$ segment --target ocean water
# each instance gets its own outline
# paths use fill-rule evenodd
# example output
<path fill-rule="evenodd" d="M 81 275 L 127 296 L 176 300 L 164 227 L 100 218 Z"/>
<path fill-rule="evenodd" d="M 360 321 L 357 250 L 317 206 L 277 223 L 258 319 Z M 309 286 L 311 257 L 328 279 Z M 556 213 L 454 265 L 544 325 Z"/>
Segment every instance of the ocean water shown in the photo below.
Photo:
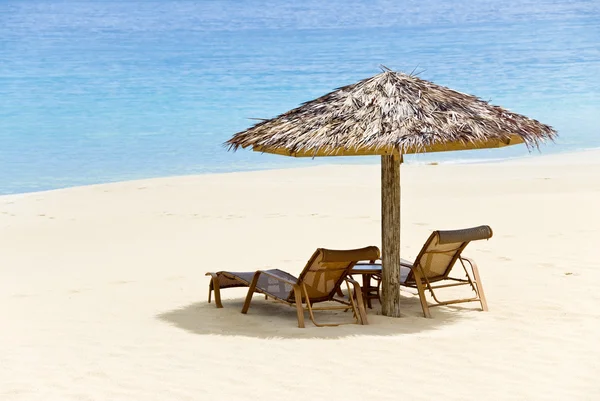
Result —
<path fill-rule="evenodd" d="M 305 0 L 297 3 L 274 0 L 238 1 L 100 1 L 0 0 L 0 195 L 149 177 L 304 166 L 322 163 L 378 163 L 377 157 L 300 160 L 246 151 L 227 152 L 221 144 L 235 133 L 254 124 L 252 118 L 270 118 L 336 88 L 379 73 L 379 65 L 406 72 L 417 71 L 422 78 L 472 94 L 554 126 L 561 134 L 556 144 L 542 147 L 542 154 L 600 147 L 600 1 L 514 0 L 401 1 Z M 413 162 L 505 158 L 529 154 L 523 145 L 503 149 L 418 155 L 407 159 Z"/>

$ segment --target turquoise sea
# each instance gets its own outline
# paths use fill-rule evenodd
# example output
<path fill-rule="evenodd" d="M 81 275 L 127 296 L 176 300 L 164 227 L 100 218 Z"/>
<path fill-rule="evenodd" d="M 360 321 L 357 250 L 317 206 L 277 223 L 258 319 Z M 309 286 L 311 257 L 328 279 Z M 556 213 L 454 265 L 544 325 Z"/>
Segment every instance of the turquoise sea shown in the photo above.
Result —
<path fill-rule="evenodd" d="M 366 1 L 341 0 L 289 2 L 275 0 L 133 1 L 100 1 L 0 0 L 0 195 L 106 182 L 161 176 L 263 169 L 336 162 L 379 163 L 377 157 L 300 160 L 245 151 L 227 153 L 221 144 L 233 134 L 254 124 L 250 118 L 269 118 L 334 89 L 378 73 L 380 63 L 395 70 L 420 72 L 418 76 L 480 97 L 554 126 L 561 136 L 557 143 L 540 149 L 546 154 L 600 146 L 600 0 L 513 0 L 442 0 Z M 524 146 L 503 149 L 421 155 L 408 159 L 414 162 L 509 158 L 528 154 Z"/>

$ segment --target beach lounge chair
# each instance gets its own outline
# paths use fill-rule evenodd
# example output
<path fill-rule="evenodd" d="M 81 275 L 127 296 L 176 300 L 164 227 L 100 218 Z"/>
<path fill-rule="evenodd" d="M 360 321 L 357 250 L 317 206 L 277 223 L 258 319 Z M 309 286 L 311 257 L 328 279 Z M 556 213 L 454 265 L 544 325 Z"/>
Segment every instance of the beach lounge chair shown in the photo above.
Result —
<path fill-rule="evenodd" d="M 483 311 L 487 311 L 488 309 L 477 265 L 473 259 L 462 256 L 462 252 L 471 241 L 491 238 L 493 233 L 489 226 L 481 226 L 473 228 L 442 231 L 434 231 L 427 240 L 413 263 L 402 259 L 400 269 L 400 285 L 417 289 L 424 316 L 430 318 L 430 307 L 468 302 L 480 302 Z M 455 299 L 440 301 L 434 290 L 457 286 L 468 286 L 476 293 L 474 297 Z M 457 264 L 461 266 L 465 274 L 464 278 L 453 277 L 449 275 Z M 430 293 L 436 304 L 428 305 L 425 295 L 426 288 Z M 371 273 L 373 278 L 379 281 L 377 286 L 381 285 L 381 275 Z M 368 263 L 366 267 L 373 268 L 373 264 Z M 361 269 L 361 264 L 356 266 L 357 271 Z"/>
<path fill-rule="evenodd" d="M 209 287 L 209 303 L 211 291 L 214 291 L 217 307 L 222 307 L 220 296 L 220 289 L 224 288 L 248 286 L 249 288 L 245 302 L 242 309 L 242 313 L 247 313 L 254 293 L 260 293 L 277 301 L 296 307 L 298 323 L 298 327 L 304 327 L 304 303 L 309 313 L 311 321 L 317 326 L 336 326 L 344 323 L 332 324 L 320 324 L 315 321 L 313 310 L 352 310 L 355 324 L 368 324 L 360 287 L 358 283 L 348 276 L 349 272 L 358 261 L 378 259 L 380 255 L 379 249 L 374 246 L 364 248 L 351 250 L 332 250 L 320 248 L 316 250 L 298 277 L 292 275 L 279 269 L 261 270 L 254 272 L 228 272 L 206 273 L 212 277 Z M 338 291 L 344 282 L 348 290 L 347 299 L 339 298 Z M 343 305 L 326 305 L 316 308 L 312 304 L 333 301 Z"/>
<path fill-rule="evenodd" d="M 487 311 L 488 309 L 477 265 L 474 260 L 462 256 L 462 252 L 471 241 L 491 238 L 493 234 L 492 229 L 488 226 L 481 226 L 473 228 L 442 231 L 434 231 L 427 240 L 414 262 L 411 264 L 404 261 L 401 265 L 401 285 L 417 289 L 419 295 L 424 317 L 431 317 L 429 307 L 468 302 L 480 302 L 483 311 Z M 455 286 L 469 286 L 476 295 L 472 297 L 440 301 L 433 290 Z M 461 266 L 465 274 L 464 278 L 451 277 L 450 273 L 457 264 Z M 430 292 L 436 304 L 428 305 L 425 296 L 425 288 Z"/>

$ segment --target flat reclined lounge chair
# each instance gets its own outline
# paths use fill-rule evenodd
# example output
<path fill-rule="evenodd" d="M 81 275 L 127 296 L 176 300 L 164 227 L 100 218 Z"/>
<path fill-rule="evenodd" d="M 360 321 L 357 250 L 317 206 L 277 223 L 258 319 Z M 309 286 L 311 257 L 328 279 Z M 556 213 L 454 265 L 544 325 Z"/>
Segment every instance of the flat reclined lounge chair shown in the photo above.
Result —
<path fill-rule="evenodd" d="M 425 243 L 413 264 L 401 263 L 401 285 L 417 288 L 424 316 L 430 318 L 429 307 L 468 302 L 480 302 L 483 311 L 487 311 L 488 309 L 478 269 L 474 260 L 462 256 L 462 252 L 471 241 L 491 238 L 493 234 L 492 230 L 488 225 L 465 229 L 440 231 L 434 231 Z M 470 286 L 475 295 L 474 297 L 442 301 L 437 298 L 434 289 L 444 288 L 462 285 Z M 465 274 L 465 278 L 458 278 L 449 276 L 457 261 L 460 262 Z M 425 289 L 429 290 L 436 304 L 428 305 L 425 296 Z M 443 281 L 451 283 L 446 284 L 432 285 Z M 467 268 L 465 262 L 470 266 L 471 275 Z"/>
<path fill-rule="evenodd" d="M 296 304 L 298 327 L 304 327 L 304 310 L 303 303 L 305 303 L 311 320 L 316 326 L 335 326 L 339 324 L 320 324 L 315 321 L 313 310 L 345 310 L 352 309 L 355 323 L 362 324 L 368 324 L 360 287 L 348 274 L 357 261 L 378 259 L 380 255 L 379 249 L 374 246 L 352 250 L 333 250 L 318 248 L 307 263 L 304 269 L 297 278 L 290 274 L 279 269 L 261 270 L 254 272 L 228 272 L 206 273 L 212 277 L 209 287 L 209 303 L 212 290 L 215 292 L 215 303 L 221 308 L 220 289 L 224 288 L 248 286 L 249 290 L 241 313 L 247 313 L 254 293 L 260 293 L 275 300 L 292 306 Z M 338 291 L 344 282 L 348 289 L 348 300 L 336 297 Z M 343 304 L 318 307 L 313 307 L 313 303 L 333 301 Z"/>

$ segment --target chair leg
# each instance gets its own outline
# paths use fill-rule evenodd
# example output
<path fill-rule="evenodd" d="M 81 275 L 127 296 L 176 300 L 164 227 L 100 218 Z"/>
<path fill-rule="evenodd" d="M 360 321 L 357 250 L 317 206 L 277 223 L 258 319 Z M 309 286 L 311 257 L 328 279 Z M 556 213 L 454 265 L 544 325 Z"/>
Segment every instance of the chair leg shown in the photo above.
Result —
<path fill-rule="evenodd" d="M 299 328 L 303 328 L 305 327 L 304 320 L 304 312 L 302 304 L 302 297 L 301 290 L 300 286 L 296 284 L 293 288 L 295 298 L 295 302 L 297 311 L 298 326 Z M 307 298 L 307 302 L 309 302 L 308 297 Z"/>
<path fill-rule="evenodd" d="M 424 286 L 422 282 L 421 274 L 416 269 L 413 270 L 414 275 L 421 304 L 423 312 L 425 318 L 431 318 L 431 316 L 427 302 L 425 296 Z"/>
<path fill-rule="evenodd" d="M 241 313 L 246 314 L 249 308 L 252 298 L 253 295 L 260 275 L 260 272 L 256 272 L 254 275 L 247 294 Z"/>
<path fill-rule="evenodd" d="M 321 327 L 328 326 L 330 325 L 323 325 L 316 322 L 312 308 L 310 301 L 307 297 L 306 302 L 306 306 L 309 313 L 309 317 L 310 319 L 316 327 Z"/>
<path fill-rule="evenodd" d="M 473 273 L 475 279 L 475 283 L 482 308 L 483 311 L 488 311 L 488 307 L 480 277 L 477 265 L 474 261 L 470 260 L 471 265 Z"/>
<path fill-rule="evenodd" d="M 209 304 L 211 301 L 211 292 L 214 291 L 215 304 L 217 308 L 223 308 L 222 302 L 221 301 L 220 292 L 219 279 L 217 274 L 215 273 L 209 273 L 205 274 L 211 276 L 211 280 L 209 284 L 209 288 L 208 301 Z"/>
<path fill-rule="evenodd" d="M 345 308 L 344 311 L 346 311 L 351 308 L 353 312 L 354 324 L 367 324 L 363 322 L 362 317 L 357 310 L 356 303 L 360 301 L 362 306 L 362 300 L 360 297 L 360 287 L 357 282 L 358 290 L 359 297 L 357 301 L 353 297 L 353 292 L 348 284 L 348 296 L 350 301 L 350 305 L 348 305 L 348 308 L 342 307 L 340 308 Z M 312 306 L 308 297 L 308 293 L 306 289 L 305 283 L 302 283 L 302 291 L 304 292 L 306 299 L 306 307 L 309 313 L 309 316 L 314 325 L 318 327 L 329 327 L 343 325 L 341 324 L 348 324 L 344 322 L 337 323 L 323 324 L 318 323 L 315 318 Z M 366 322 L 366 313 L 364 318 Z M 323 310 L 328 308 L 320 308 Z M 297 302 L 299 297 L 296 297 Z M 301 296 L 299 301 L 301 302 Z M 362 310 L 364 311 L 364 305 Z M 334 309 L 340 309 L 339 307 Z M 303 325 L 298 327 L 304 327 Z"/>

